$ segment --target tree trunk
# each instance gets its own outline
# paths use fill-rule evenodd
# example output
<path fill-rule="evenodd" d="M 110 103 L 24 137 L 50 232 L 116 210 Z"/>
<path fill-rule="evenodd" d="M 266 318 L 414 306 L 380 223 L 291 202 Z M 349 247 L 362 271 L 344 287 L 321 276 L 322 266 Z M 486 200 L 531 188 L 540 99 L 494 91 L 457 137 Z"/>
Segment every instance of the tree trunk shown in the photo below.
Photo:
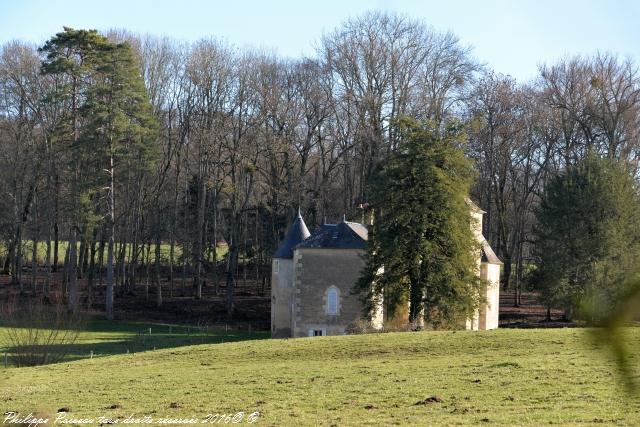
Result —
<path fill-rule="evenodd" d="M 88 305 L 91 307 L 95 284 L 95 276 L 96 264 L 95 260 L 97 249 L 96 247 L 97 243 L 97 236 L 98 230 L 94 227 L 93 229 L 90 248 L 88 274 L 88 282 L 87 286 L 88 290 Z"/>
<path fill-rule="evenodd" d="M 32 261 L 31 265 L 32 271 L 32 289 L 34 294 L 36 293 L 37 279 L 37 273 L 38 265 L 37 261 L 38 245 L 38 236 L 39 232 L 38 225 L 38 209 L 37 200 L 34 200 L 34 204 L 33 227 L 32 231 L 33 235 L 32 240 L 33 244 L 32 251 Z"/>
<path fill-rule="evenodd" d="M 54 204 L 53 227 L 53 237 L 54 241 L 53 250 L 53 260 L 52 271 L 57 272 L 59 260 L 59 220 L 58 222 L 59 214 L 59 196 L 58 192 L 59 186 L 59 178 L 57 173 L 55 179 Z"/>
<path fill-rule="evenodd" d="M 155 229 L 155 260 L 154 275 L 154 279 L 156 286 L 157 291 L 156 298 L 156 303 L 157 307 L 162 307 L 162 290 L 160 276 L 161 247 L 160 224 L 160 215 L 158 214 L 155 221 L 156 224 Z"/>
<path fill-rule="evenodd" d="M 204 250 L 203 252 L 205 238 L 204 231 L 204 227 L 206 188 L 204 177 L 202 175 L 201 180 L 198 200 L 199 204 L 198 210 L 197 233 L 197 248 L 196 253 L 197 259 L 196 282 L 196 299 L 202 299 L 202 276 L 204 268 Z"/>
<path fill-rule="evenodd" d="M 106 231 L 106 223 L 102 229 L 100 233 L 100 240 L 98 252 L 99 253 L 98 262 L 98 281 L 100 286 L 102 286 L 104 282 L 103 283 L 104 277 L 103 278 L 104 266 L 104 253 L 106 245 L 105 237 Z"/>
<path fill-rule="evenodd" d="M 227 320 L 231 320 L 234 314 L 235 310 L 235 302 L 236 270 L 238 262 L 238 248 L 234 241 L 229 248 L 229 267 L 227 272 L 226 291 Z"/>
<path fill-rule="evenodd" d="M 86 225 L 83 225 L 81 232 L 81 239 L 79 248 L 78 263 L 78 278 L 83 278 L 87 267 L 87 248 L 86 229 Z"/>
<path fill-rule="evenodd" d="M 113 320 L 114 316 L 114 231 L 115 209 L 114 186 L 114 163 L 112 155 L 110 158 L 109 179 L 109 187 L 107 199 L 107 226 L 106 224 L 108 246 L 107 251 L 106 294 L 106 318 L 109 320 Z"/>
<path fill-rule="evenodd" d="M 67 296 L 68 292 L 69 278 L 69 268 L 70 246 L 68 241 L 66 246 L 63 264 L 62 290 L 64 296 Z"/>
<path fill-rule="evenodd" d="M 214 292 L 216 296 L 219 295 L 219 280 L 218 271 L 217 252 L 218 242 L 217 238 L 218 228 L 217 222 L 218 210 L 218 197 L 217 188 L 214 188 L 213 213 L 213 270 L 214 276 Z"/>
<path fill-rule="evenodd" d="M 68 271 L 69 285 L 69 291 L 68 306 L 70 311 L 74 313 L 78 312 L 79 300 L 78 280 L 77 263 L 77 231 L 75 226 L 72 226 L 70 234 L 69 249 Z"/>
<path fill-rule="evenodd" d="M 47 229 L 46 251 L 45 260 L 45 288 L 44 292 L 47 297 L 50 294 L 51 284 L 52 269 L 51 262 L 51 257 L 52 247 L 51 243 L 52 231 L 52 224 L 49 222 Z"/>
<path fill-rule="evenodd" d="M 148 301 L 149 297 L 149 286 L 151 278 L 150 267 L 150 259 L 151 241 L 149 240 L 143 248 L 144 254 L 143 253 L 144 259 L 143 257 L 145 272 L 145 286 L 144 291 L 145 297 L 145 301 Z"/>

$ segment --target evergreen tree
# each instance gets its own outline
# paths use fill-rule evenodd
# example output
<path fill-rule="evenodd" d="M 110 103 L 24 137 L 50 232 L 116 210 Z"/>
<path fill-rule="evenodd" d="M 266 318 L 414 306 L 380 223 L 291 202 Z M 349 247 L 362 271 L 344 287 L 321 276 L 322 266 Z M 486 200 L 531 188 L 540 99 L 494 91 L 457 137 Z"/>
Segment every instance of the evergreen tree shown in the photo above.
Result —
<path fill-rule="evenodd" d="M 623 290 L 623 284 L 631 278 L 635 271 L 640 250 L 640 201 L 635 180 L 623 163 L 591 155 L 577 165 L 569 167 L 548 183 L 539 208 L 536 213 L 537 225 L 534 231 L 536 243 L 535 252 L 538 263 L 536 281 L 546 304 L 563 307 L 568 318 L 573 318 L 581 304 L 597 301 L 601 308 L 610 307 Z"/>
<path fill-rule="evenodd" d="M 70 140 L 68 162 L 70 173 L 70 216 L 72 220 L 70 235 L 69 266 L 70 287 L 69 292 L 69 307 L 75 311 L 78 305 L 76 244 L 78 231 L 92 229 L 94 224 L 100 217 L 104 218 L 107 242 L 106 318 L 113 318 L 115 192 L 117 187 L 116 172 L 118 165 L 133 164 L 139 175 L 148 169 L 154 159 L 157 127 L 145 89 L 139 66 L 129 43 L 113 43 L 93 30 L 76 30 L 65 27 L 63 32 L 57 34 L 47 42 L 41 50 L 47 55 L 42 67 L 43 73 L 59 76 L 64 84 L 49 95 L 47 101 L 67 104 L 69 108 L 68 120 L 62 120 L 59 133 L 63 141 Z M 105 199 L 107 203 L 95 203 Z"/>
<path fill-rule="evenodd" d="M 461 147 L 465 136 L 456 123 L 449 126 L 441 133 L 429 124 L 422 125 L 409 118 L 402 118 L 395 124 L 400 140 L 397 150 L 375 170 L 369 190 L 371 204 L 374 208 L 375 218 L 366 258 L 366 269 L 357 287 L 368 291 L 368 307 L 370 311 L 383 297 L 386 310 L 391 316 L 409 302 L 409 321 L 416 321 L 422 316 L 432 327 L 456 326 L 470 316 L 479 304 L 479 280 L 475 273 L 477 266 L 474 255 L 478 250 L 471 228 L 471 217 L 467 199 L 473 176 L 473 170 Z"/>
<path fill-rule="evenodd" d="M 77 284 L 78 270 L 77 242 L 83 237 L 78 235 L 92 219 L 93 210 L 89 208 L 86 203 L 93 188 L 95 174 L 92 168 L 86 166 L 91 163 L 91 150 L 87 150 L 86 144 L 81 144 L 80 139 L 84 124 L 81 111 L 87 98 L 87 92 L 93 80 L 98 52 L 108 44 L 107 39 L 93 30 L 75 30 L 64 26 L 64 31 L 49 39 L 40 50 L 46 57 L 42 64 L 42 73 L 57 76 L 59 83 L 45 99 L 45 102 L 62 105 L 67 112 L 64 117 L 58 124 L 56 131 L 57 138 L 64 148 L 66 173 L 64 175 L 68 180 L 66 184 L 69 194 L 65 208 L 70 219 L 68 237 L 69 241 L 68 258 L 66 265 L 66 272 L 69 279 L 68 300 L 69 310 L 78 311 L 79 293 Z"/>
<path fill-rule="evenodd" d="M 155 156 L 157 122 L 152 114 L 151 106 L 146 93 L 139 65 L 135 58 L 131 46 L 127 43 L 114 44 L 110 43 L 100 46 L 96 56 L 93 84 L 87 94 L 87 99 L 82 112 L 87 122 L 83 135 L 83 140 L 94 149 L 94 157 L 106 173 L 100 173 L 100 188 L 107 188 L 106 209 L 105 217 L 107 236 L 106 315 L 108 319 L 113 319 L 114 252 L 116 170 L 119 165 L 135 164 L 137 171 L 141 174 L 148 170 Z"/>

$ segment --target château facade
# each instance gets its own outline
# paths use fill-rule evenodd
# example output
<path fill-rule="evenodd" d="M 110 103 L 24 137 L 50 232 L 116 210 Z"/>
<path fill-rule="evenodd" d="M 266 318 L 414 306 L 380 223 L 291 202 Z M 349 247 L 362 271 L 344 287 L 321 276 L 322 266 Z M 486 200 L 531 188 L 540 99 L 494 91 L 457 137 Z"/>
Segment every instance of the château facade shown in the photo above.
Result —
<path fill-rule="evenodd" d="M 364 256 L 369 229 L 363 224 L 343 220 L 337 224 L 324 224 L 311 234 L 299 212 L 272 259 L 271 311 L 271 334 L 275 338 L 335 335 L 346 334 L 350 326 L 364 317 L 361 296 L 351 293 L 364 268 Z M 477 311 L 475 316 L 466 322 L 466 329 L 477 330 L 493 329 L 498 327 L 500 262 L 481 232 L 483 211 L 469 200 L 470 212 L 473 218 L 473 232 L 481 247 L 477 271 L 484 284 L 482 295 L 486 301 Z M 372 319 L 366 319 L 375 328 L 379 329 L 383 327 L 384 314 L 379 310 Z"/>

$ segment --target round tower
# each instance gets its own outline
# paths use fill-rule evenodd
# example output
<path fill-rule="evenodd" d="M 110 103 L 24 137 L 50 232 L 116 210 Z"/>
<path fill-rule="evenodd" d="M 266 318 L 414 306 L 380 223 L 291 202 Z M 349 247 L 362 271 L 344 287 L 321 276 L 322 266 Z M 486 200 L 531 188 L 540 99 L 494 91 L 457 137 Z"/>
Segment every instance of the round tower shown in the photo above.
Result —
<path fill-rule="evenodd" d="M 292 319 L 294 288 L 293 290 L 294 259 L 293 259 L 295 247 L 310 236 L 309 231 L 299 211 L 283 240 L 272 258 L 271 303 L 271 329 L 272 337 L 276 337 L 280 338 L 292 336 Z"/>

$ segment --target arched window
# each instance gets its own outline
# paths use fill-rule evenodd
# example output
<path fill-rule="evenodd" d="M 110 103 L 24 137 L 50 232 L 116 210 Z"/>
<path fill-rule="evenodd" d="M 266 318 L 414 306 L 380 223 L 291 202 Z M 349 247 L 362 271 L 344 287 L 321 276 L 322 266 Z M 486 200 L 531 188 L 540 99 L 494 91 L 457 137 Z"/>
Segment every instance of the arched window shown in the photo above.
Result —
<path fill-rule="evenodd" d="M 327 292 L 326 311 L 328 315 L 338 315 L 338 306 L 339 300 L 338 289 L 333 286 L 329 288 Z"/>

